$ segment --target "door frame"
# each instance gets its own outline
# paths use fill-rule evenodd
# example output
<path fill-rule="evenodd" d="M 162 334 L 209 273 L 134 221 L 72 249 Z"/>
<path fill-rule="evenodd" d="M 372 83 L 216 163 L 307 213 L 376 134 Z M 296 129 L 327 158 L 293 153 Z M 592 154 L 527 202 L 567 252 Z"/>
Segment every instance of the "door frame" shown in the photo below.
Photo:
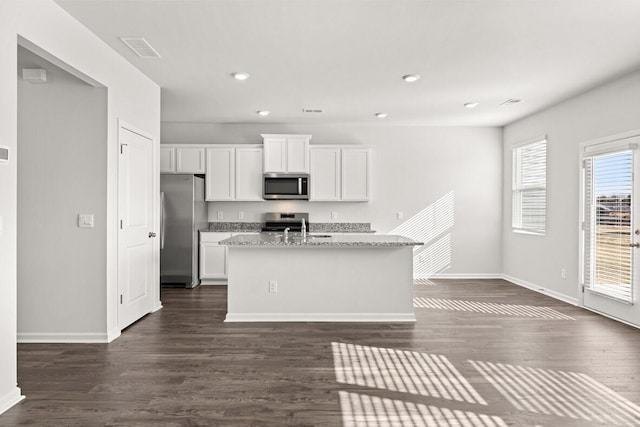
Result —
<path fill-rule="evenodd" d="M 153 229 L 159 236 L 160 222 L 160 176 L 159 169 L 160 153 L 158 140 L 150 133 L 130 124 L 121 118 L 117 118 L 117 142 L 116 146 L 117 178 L 117 216 L 115 220 L 115 225 L 117 237 L 116 241 L 117 253 L 117 266 L 116 281 L 117 285 L 107 298 L 111 313 L 115 315 L 117 330 L 109 332 L 108 341 L 110 342 L 117 338 L 120 334 L 119 317 L 119 296 L 121 292 L 120 274 L 121 256 L 125 256 L 120 251 L 120 231 L 119 222 L 121 217 L 120 194 L 119 195 L 120 181 L 120 166 L 121 157 L 119 152 L 120 148 L 123 130 L 130 131 L 150 140 L 152 145 L 152 196 L 153 216 L 152 223 Z M 152 258 L 153 262 L 152 292 L 152 306 L 150 313 L 154 312 L 162 308 L 160 297 L 160 239 L 152 239 L 153 254 Z"/>
<path fill-rule="evenodd" d="M 609 314 L 584 305 L 584 295 L 585 291 L 584 286 L 585 281 L 584 260 L 585 255 L 584 240 L 584 233 L 582 228 L 582 224 L 584 219 L 584 189 L 583 156 L 586 147 L 609 144 L 620 140 L 620 145 L 621 149 L 625 144 L 622 140 L 636 137 L 640 137 L 640 129 L 634 129 L 620 133 L 585 141 L 579 143 L 578 168 L 580 174 L 579 181 L 579 215 L 578 219 L 579 249 L 578 253 L 579 255 L 579 279 L 577 284 L 578 288 L 578 306 L 582 308 L 636 328 L 640 328 L 640 324 L 635 324 Z M 634 175 L 640 163 L 640 153 L 634 156 Z M 640 199 L 640 188 L 634 188 L 633 199 Z M 634 279 L 640 277 L 633 271 Z M 634 270 L 640 266 L 634 266 Z M 640 226 L 640 224 L 635 225 Z"/>

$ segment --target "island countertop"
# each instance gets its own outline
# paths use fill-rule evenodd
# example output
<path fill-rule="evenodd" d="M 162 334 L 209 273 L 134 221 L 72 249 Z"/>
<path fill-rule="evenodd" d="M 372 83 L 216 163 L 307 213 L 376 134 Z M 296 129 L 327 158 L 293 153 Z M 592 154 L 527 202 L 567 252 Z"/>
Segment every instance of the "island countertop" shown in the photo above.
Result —
<path fill-rule="evenodd" d="M 402 246 L 410 246 L 423 245 L 423 243 L 403 236 L 395 235 L 363 234 L 352 235 L 334 234 L 308 234 L 304 240 L 300 233 L 289 233 L 287 240 L 282 233 L 261 233 L 259 234 L 240 234 L 226 239 L 219 242 L 220 245 L 235 246 L 263 246 L 267 247 L 278 246 L 290 247 L 301 246 L 313 247 L 324 246 L 338 246 L 342 247 L 349 246 L 383 247 Z"/>

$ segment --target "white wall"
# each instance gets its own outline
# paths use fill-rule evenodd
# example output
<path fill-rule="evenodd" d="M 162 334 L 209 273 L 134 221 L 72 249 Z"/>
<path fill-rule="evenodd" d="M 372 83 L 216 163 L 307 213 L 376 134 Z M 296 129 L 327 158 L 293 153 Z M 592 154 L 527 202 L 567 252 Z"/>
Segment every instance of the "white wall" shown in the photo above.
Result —
<path fill-rule="evenodd" d="M 501 271 L 501 196 L 502 162 L 501 130 L 496 128 L 441 128 L 408 126 L 298 125 L 270 125 L 266 124 L 230 125 L 162 123 L 163 143 L 262 143 L 260 133 L 303 133 L 312 135 L 311 144 L 354 144 L 371 146 L 373 150 L 372 179 L 372 195 L 369 203 L 289 202 L 209 202 L 209 221 L 217 221 L 217 211 L 223 211 L 225 221 L 238 221 L 238 211 L 245 212 L 244 221 L 260 221 L 260 213 L 268 211 L 297 211 L 310 212 L 310 222 L 331 222 L 331 211 L 338 212 L 338 222 L 371 222 L 374 230 L 383 233 L 396 232 L 423 241 L 427 244 L 416 251 L 415 277 L 427 277 L 437 273 L 454 276 L 475 275 L 497 276 Z M 404 220 L 397 220 L 396 215 L 398 211 L 404 212 Z M 418 254 L 423 251 L 428 255 L 422 263 Z"/>
<path fill-rule="evenodd" d="M 0 3 L 0 144 L 10 147 L 12 159 L 8 165 L 0 165 L 0 214 L 3 226 L 0 235 L 0 331 L 0 413 L 20 399 L 20 390 L 17 386 L 16 359 L 16 330 L 17 308 L 16 300 L 17 244 L 17 157 L 18 153 L 17 130 L 17 42 L 35 45 L 54 58 L 80 71 L 108 88 L 107 131 L 107 243 L 105 264 L 106 286 L 102 298 L 106 307 L 106 333 L 117 329 L 117 277 L 117 120 L 120 118 L 160 139 L 160 88 L 152 82 L 52 1 L 48 0 L 35 1 L 7 0 Z"/>
<path fill-rule="evenodd" d="M 640 128 L 640 105 L 637 101 L 640 97 L 640 71 L 597 88 L 534 115 L 507 126 L 504 131 L 504 147 L 503 160 L 505 167 L 503 182 L 504 215 L 503 240 L 503 272 L 518 282 L 546 289 L 560 297 L 575 302 L 578 297 L 579 267 L 579 194 L 580 188 L 579 143 Z M 543 134 L 548 136 L 547 153 L 547 232 L 545 236 L 516 234 L 511 231 L 511 168 L 511 147 L 515 144 Z M 567 268 L 567 280 L 561 279 L 560 273 L 562 268 Z"/>
<path fill-rule="evenodd" d="M 104 296 L 106 285 L 107 143 L 107 89 L 91 86 L 21 47 L 18 62 L 18 271 L 18 340 L 32 340 L 99 339 L 106 332 L 106 306 Z M 47 84 L 34 84 L 22 80 L 20 75 L 22 68 L 43 68 L 47 70 Z M 95 215 L 95 228 L 78 228 L 77 213 L 91 213 Z"/>

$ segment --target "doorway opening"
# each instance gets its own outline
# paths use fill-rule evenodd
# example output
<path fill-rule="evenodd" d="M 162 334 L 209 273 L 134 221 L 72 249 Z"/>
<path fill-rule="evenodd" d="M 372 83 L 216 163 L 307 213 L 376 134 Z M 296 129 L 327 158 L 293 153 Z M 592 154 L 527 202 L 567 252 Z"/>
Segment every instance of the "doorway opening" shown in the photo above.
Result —
<path fill-rule="evenodd" d="M 106 316 L 105 291 L 106 287 L 107 204 L 107 88 L 83 80 L 19 44 L 17 77 L 18 93 L 18 128 L 17 163 L 18 167 L 17 282 L 17 342 L 105 342 Z M 45 77 L 34 81 L 27 78 L 31 73 Z M 24 70 L 42 70 L 37 72 L 24 72 Z"/>

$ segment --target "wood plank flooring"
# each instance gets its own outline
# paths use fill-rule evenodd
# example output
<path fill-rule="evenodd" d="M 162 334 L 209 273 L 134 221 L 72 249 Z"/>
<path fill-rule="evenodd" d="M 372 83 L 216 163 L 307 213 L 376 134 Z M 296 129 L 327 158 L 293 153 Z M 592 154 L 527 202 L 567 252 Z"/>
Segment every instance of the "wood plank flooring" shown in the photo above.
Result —
<path fill-rule="evenodd" d="M 110 344 L 73 345 L 25 344 L 18 345 L 18 380 L 26 399 L 0 417 L 0 426 L 27 425 L 50 426 L 399 426 L 473 427 L 508 426 L 640 426 L 640 331 L 500 280 L 431 280 L 416 283 L 414 296 L 431 305 L 416 307 L 417 324 L 348 324 L 314 323 L 224 324 L 226 291 L 225 287 L 201 287 L 194 289 L 162 289 L 163 309 L 130 326 L 117 341 Z"/>

